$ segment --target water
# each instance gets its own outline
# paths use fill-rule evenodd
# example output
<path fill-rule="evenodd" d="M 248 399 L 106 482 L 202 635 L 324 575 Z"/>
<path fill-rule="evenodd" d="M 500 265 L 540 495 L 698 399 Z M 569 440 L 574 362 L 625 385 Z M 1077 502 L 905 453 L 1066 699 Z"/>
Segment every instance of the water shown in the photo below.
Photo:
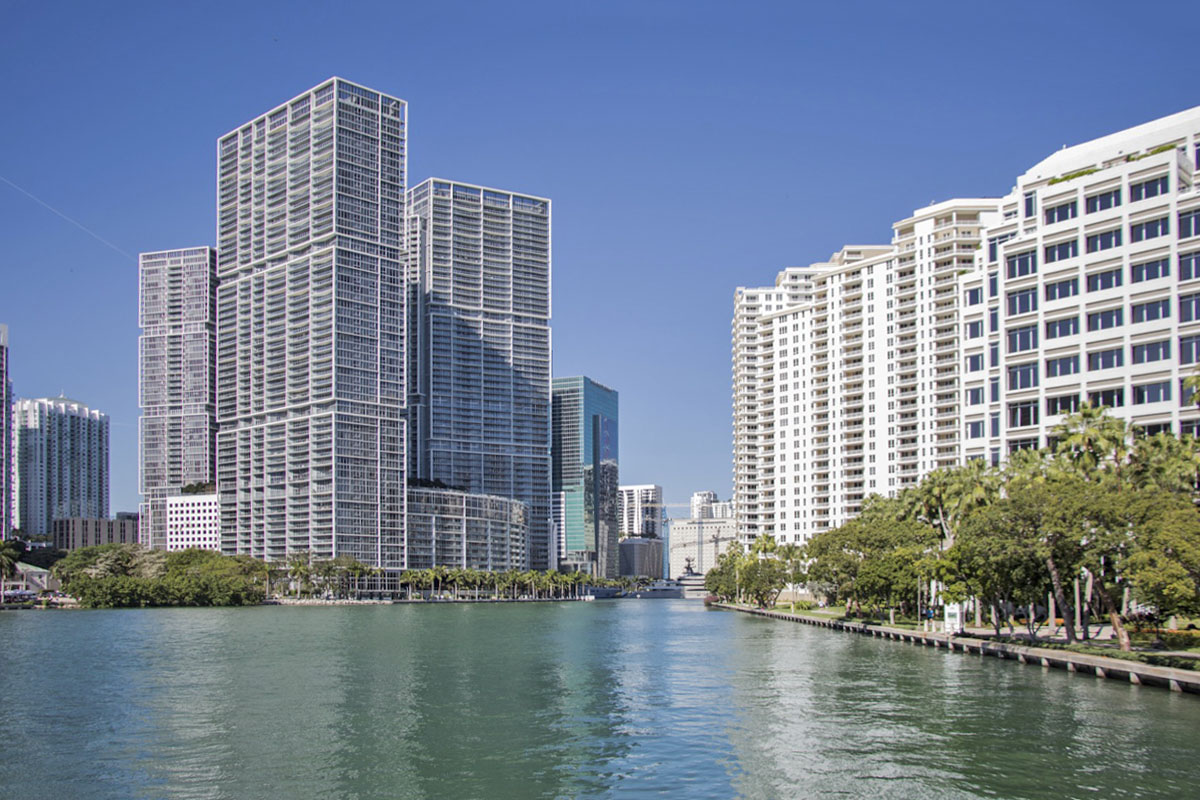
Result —
<path fill-rule="evenodd" d="M 449 798 L 640 797 L 723 798 L 888 797 L 1115 798 L 1195 796 L 1200 782 L 1200 698 L 1077 675 L 706 609 L 694 602 L 655 600 L 484 606 L 407 606 L 32 612 L 0 613 L 0 798 Z"/>

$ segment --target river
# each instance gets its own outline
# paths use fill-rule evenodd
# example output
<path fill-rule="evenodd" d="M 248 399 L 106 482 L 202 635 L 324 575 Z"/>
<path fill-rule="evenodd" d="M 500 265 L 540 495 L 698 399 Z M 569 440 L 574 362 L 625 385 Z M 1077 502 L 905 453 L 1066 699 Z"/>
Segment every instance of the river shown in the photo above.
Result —
<path fill-rule="evenodd" d="M 632 797 L 727 798 L 887 797 L 1116 798 L 1196 796 L 1200 782 L 1200 698 L 1071 674 L 704 608 L 692 601 L 629 600 L 586 603 L 0 612 L 0 798 L 481 798 Z"/>

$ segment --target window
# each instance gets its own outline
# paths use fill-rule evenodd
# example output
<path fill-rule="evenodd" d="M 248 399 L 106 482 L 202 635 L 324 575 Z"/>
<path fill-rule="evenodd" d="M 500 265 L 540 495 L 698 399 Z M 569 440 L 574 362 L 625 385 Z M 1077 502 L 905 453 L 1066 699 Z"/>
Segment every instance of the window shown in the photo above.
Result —
<path fill-rule="evenodd" d="M 1168 190 L 1168 178 L 1165 176 L 1146 181 L 1132 184 L 1130 185 L 1130 201 L 1133 202 L 1154 197 L 1162 194 L 1166 194 Z"/>
<path fill-rule="evenodd" d="M 1077 204 L 1075 200 L 1069 202 L 1045 208 L 1044 213 L 1045 224 L 1047 225 L 1069 220 L 1077 217 Z"/>
<path fill-rule="evenodd" d="M 1123 325 L 1123 308 L 1116 308 L 1107 310 L 1089 313 L 1087 316 L 1087 331 L 1093 331 L 1102 330 L 1117 327 Z"/>
<path fill-rule="evenodd" d="M 994 333 L 998 331 L 999 328 L 998 323 L 998 308 L 993 307 L 989 311 L 989 331 Z"/>
<path fill-rule="evenodd" d="M 1080 402 L 1079 395 L 1065 395 L 1053 397 L 1047 397 L 1047 415 L 1069 414 L 1077 412 L 1080 406 Z"/>
<path fill-rule="evenodd" d="M 1181 322 L 1190 322 L 1200 319 L 1200 294 L 1190 294 L 1179 296 L 1179 318 Z"/>
<path fill-rule="evenodd" d="M 1090 352 L 1087 355 L 1089 371 L 1109 369 L 1115 368 L 1123 366 L 1123 348 L 1114 348 L 1105 350 Z"/>
<path fill-rule="evenodd" d="M 978 354 L 974 354 L 966 356 L 966 368 L 968 372 L 980 371 L 984 368 L 983 361 L 983 357 L 982 352 Z"/>
<path fill-rule="evenodd" d="M 988 278 L 989 292 L 989 297 L 994 298 L 998 297 L 998 273 L 994 272 L 989 274 Z"/>
<path fill-rule="evenodd" d="M 1179 280 L 1184 281 L 1200 278 L 1200 252 L 1194 252 L 1179 255 Z"/>
<path fill-rule="evenodd" d="M 967 322 L 965 325 L 965 338 L 970 339 L 979 338 L 983 336 L 983 324 L 982 320 L 977 320 L 975 321 Z"/>
<path fill-rule="evenodd" d="M 1194 419 L 1190 420 L 1181 420 L 1180 425 L 1180 436 L 1188 435 L 1194 437 L 1200 436 L 1200 419 Z M 1200 152 L 1200 147 L 1197 151 Z"/>
<path fill-rule="evenodd" d="M 1008 366 L 1008 390 L 1013 391 L 1038 387 L 1038 366 L 1036 361 L 1024 364 Z"/>
<path fill-rule="evenodd" d="M 1080 369 L 1080 362 L 1078 354 L 1054 358 L 1046 359 L 1046 374 L 1048 378 L 1060 377 L 1079 373 Z"/>
<path fill-rule="evenodd" d="M 984 403 L 984 391 L 983 387 L 975 387 L 966 389 L 966 404 L 970 406 L 976 405 L 980 405 Z"/>
<path fill-rule="evenodd" d="M 1094 292 L 1118 287 L 1122 285 L 1122 270 L 1118 268 L 1110 270 L 1090 274 L 1086 276 L 1087 288 L 1087 292 Z"/>
<path fill-rule="evenodd" d="M 1116 229 L 1090 235 L 1086 237 L 1086 253 L 1092 253 L 1097 252 L 1120 246 L 1122 243 L 1121 229 Z"/>
<path fill-rule="evenodd" d="M 990 418 L 991 437 L 997 437 L 1000 435 L 1000 413 L 993 413 Z"/>
<path fill-rule="evenodd" d="M 1170 359 L 1170 339 L 1142 344 L 1136 344 L 1132 346 L 1132 359 L 1134 364 L 1148 363 Z"/>
<path fill-rule="evenodd" d="M 1037 310 L 1037 290 L 1035 286 L 1031 288 L 1008 293 L 1008 308 L 1007 312 L 1008 316 L 1015 316 L 1020 314 L 1029 313 Z"/>
<path fill-rule="evenodd" d="M 1132 322 L 1137 323 L 1169 318 L 1169 299 L 1162 299 L 1144 303 L 1131 305 Z"/>
<path fill-rule="evenodd" d="M 1134 435 L 1138 437 L 1151 437 L 1161 433 L 1169 434 L 1171 431 L 1171 426 L 1169 422 L 1161 422 L 1159 423 L 1145 423 L 1134 426 Z"/>
<path fill-rule="evenodd" d="M 1008 422 L 1009 428 L 1026 427 L 1038 424 L 1038 403 L 1035 399 L 1034 400 L 1015 403 L 1009 403 L 1008 408 Z"/>
<path fill-rule="evenodd" d="M 994 342 L 989 346 L 990 353 L 989 366 L 994 367 L 999 365 L 999 342 Z"/>
<path fill-rule="evenodd" d="M 1131 270 L 1131 282 L 1136 283 L 1163 277 L 1169 277 L 1169 263 L 1168 259 L 1159 259 L 1157 260 L 1132 265 Z"/>
<path fill-rule="evenodd" d="M 1179 238 L 1187 238 L 1200 235 L 1200 208 L 1185 212 L 1180 212 L 1178 216 L 1179 224 Z"/>
<path fill-rule="evenodd" d="M 1073 278 L 1045 284 L 1045 298 L 1047 301 L 1063 299 L 1079 294 L 1079 285 L 1078 278 Z"/>
<path fill-rule="evenodd" d="M 1046 339 L 1052 339 L 1079 334 L 1079 317 L 1070 317 L 1070 318 L 1055 320 L 1046 322 Z"/>
<path fill-rule="evenodd" d="M 1014 237 L 1015 233 L 1006 234 L 988 239 L 988 248 L 989 262 L 996 262 L 998 259 L 1000 244 Z"/>
<path fill-rule="evenodd" d="M 1038 346 L 1037 335 L 1037 325 L 1032 325 L 1019 328 L 1011 329 L 1007 332 L 1008 344 L 1008 348 L 1007 352 L 1012 353 L 1022 352 L 1028 350 L 1034 349 Z"/>
<path fill-rule="evenodd" d="M 1116 388 L 1093 391 L 1088 394 L 1089 402 L 1092 406 L 1113 408 L 1122 407 L 1124 404 L 1124 397 L 1123 388 Z"/>
<path fill-rule="evenodd" d="M 1180 386 L 1180 407 L 1188 407 L 1196 404 L 1195 395 L 1195 391 L 1187 385 L 1187 379 L 1185 378 L 1179 380 Z"/>
<path fill-rule="evenodd" d="M 1131 242 L 1138 242 L 1169 234 L 1169 225 L 1168 218 L 1163 218 L 1157 219 L 1131 225 Z"/>
<path fill-rule="evenodd" d="M 1024 439 L 1013 439 L 1008 441 L 1008 449 L 1010 454 L 1022 450 L 1034 450 L 1038 449 L 1038 437 Z"/>
<path fill-rule="evenodd" d="M 1171 390 L 1170 381 L 1164 381 L 1133 386 L 1133 404 L 1137 405 L 1171 400 Z"/>
<path fill-rule="evenodd" d="M 1192 336 L 1181 336 L 1179 339 L 1179 360 L 1181 364 L 1188 364 L 1195 363 L 1200 360 L 1200 335 L 1194 335 Z"/>
<path fill-rule="evenodd" d="M 1011 279 L 1035 273 L 1037 269 L 1036 251 L 1029 251 L 1013 255 L 1007 257 L 1007 277 Z"/>
<path fill-rule="evenodd" d="M 1044 263 L 1048 264 L 1058 261 L 1078 256 L 1078 241 L 1073 239 L 1069 241 L 1046 246 L 1044 250 Z"/>
<path fill-rule="evenodd" d="M 1024 217 L 1029 218 L 1035 216 L 1036 210 L 1036 192 L 1028 192 L 1024 194 Z"/>
<path fill-rule="evenodd" d="M 994 377 L 990 379 L 990 392 L 991 402 L 998 402 L 1000 398 L 1000 382 L 998 377 Z"/>
<path fill-rule="evenodd" d="M 974 287 L 966 290 L 965 297 L 965 304 L 969 306 L 981 304 L 983 300 L 983 292 L 982 287 Z"/>
<path fill-rule="evenodd" d="M 978 421 L 972 421 L 967 423 L 967 438 L 971 439 L 984 438 L 984 421 L 980 420 Z"/>
<path fill-rule="evenodd" d="M 1085 209 L 1086 213 L 1092 213 L 1120 206 L 1121 204 L 1121 191 L 1119 188 L 1110 191 L 1101 193 L 1085 198 Z"/>

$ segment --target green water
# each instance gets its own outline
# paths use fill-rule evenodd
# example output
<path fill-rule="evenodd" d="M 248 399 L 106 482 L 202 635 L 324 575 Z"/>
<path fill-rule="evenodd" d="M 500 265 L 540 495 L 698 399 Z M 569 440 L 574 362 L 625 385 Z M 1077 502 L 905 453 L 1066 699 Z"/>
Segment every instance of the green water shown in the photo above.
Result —
<path fill-rule="evenodd" d="M 1070 674 L 701 608 L 694 602 L 653 600 L 528 605 L 206 609 L 0 613 L 0 798 L 408 798 L 661 797 L 697 798 L 914 797 L 1200 797 L 1200 698 Z"/>

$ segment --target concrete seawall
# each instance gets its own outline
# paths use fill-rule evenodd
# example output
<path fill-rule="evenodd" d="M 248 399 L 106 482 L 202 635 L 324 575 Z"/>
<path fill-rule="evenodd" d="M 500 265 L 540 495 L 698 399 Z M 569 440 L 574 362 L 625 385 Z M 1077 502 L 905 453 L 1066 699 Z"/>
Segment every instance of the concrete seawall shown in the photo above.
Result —
<path fill-rule="evenodd" d="M 968 636 L 916 631 L 874 624 L 828 619 L 799 614 L 733 606 L 725 604 L 712 604 L 717 608 L 859 634 L 945 649 L 949 651 L 1014 660 L 1022 664 L 1061 669 L 1134 684 L 1161 687 L 1172 691 L 1200 694 L 1200 672 L 1148 664 L 1116 658 L 1045 648 L 997 642 Z"/>

